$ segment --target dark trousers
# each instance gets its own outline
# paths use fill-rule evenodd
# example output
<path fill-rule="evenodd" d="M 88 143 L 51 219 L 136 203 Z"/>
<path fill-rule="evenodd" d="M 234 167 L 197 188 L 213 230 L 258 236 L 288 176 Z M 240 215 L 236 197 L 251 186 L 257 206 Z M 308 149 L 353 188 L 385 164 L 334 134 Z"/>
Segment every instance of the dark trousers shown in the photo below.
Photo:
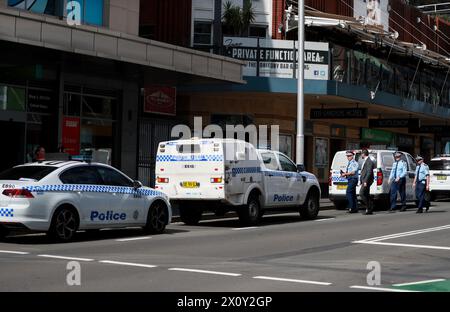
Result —
<path fill-rule="evenodd" d="M 418 201 L 418 209 L 420 210 L 424 209 L 423 208 L 426 204 L 425 199 L 425 195 L 426 185 L 420 182 L 416 184 L 416 197 Z"/>
<path fill-rule="evenodd" d="M 366 187 L 362 184 L 360 189 L 360 193 L 361 200 L 366 208 L 367 213 L 368 212 L 372 212 L 373 210 L 373 205 L 372 200 L 370 194 L 370 189 L 371 183 L 369 186 L 369 183 Z"/>
<path fill-rule="evenodd" d="M 398 181 L 400 182 L 395 182 L 395 180 L 392 182 L 390 190 L 390 209 L 392 210 L 396 208 L 397 194 L 398 191 L 400 194 L 402 207 L 406 207 L 406 178 L 403 178 Z"/>
<path fill-rule="evenodd" d="M 358 181 L 358 179 L 354 178 L 350 178 L 352 179 L 348 179 L 348 186 L 346 191 L 346 195 L 349 205 L 349 209 L 352 211 L 358 211 L 357 204 L 356 188 Z"/>

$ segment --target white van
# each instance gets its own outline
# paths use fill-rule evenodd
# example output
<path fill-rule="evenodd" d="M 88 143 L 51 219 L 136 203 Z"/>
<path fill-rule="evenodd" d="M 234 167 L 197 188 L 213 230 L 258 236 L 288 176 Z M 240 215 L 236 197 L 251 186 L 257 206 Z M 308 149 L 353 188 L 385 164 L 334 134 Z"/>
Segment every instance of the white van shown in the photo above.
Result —
<path fill-rule="evenodd" d="M 388 209 L 390 205 L 390 186 L 388 183 L 389 177 L 395 160 L 393 155 L 394 151 L 390 150 L 369 150 L 369 156 L 376 165 L 374 172 L 374 182 L 371 187 L 370 192 L 374 199 L 375 208 L 383 209 Z M 337 209 L 345 209 L 348 204 L 346 197 L 347 183 L 347 179 L 340 177 L 340 170 L 345 171 L 347 167 L 348 161 L 346 155 L 346 151 L 340 151 L 335 154 L 330 171 L 329 184 L 329 197 Z M 416 167 L 416 162 L 412 156 L 405 152 L 401 152 L 403 161 L 407 162 L 408 172 L 406 178 L 406 201 L 415 201 L 415 192 L 412 186 L 414 179 Z M 361 156 L 361 150 L 355 150 L 355 159 L 359 164 L 359 170 L 364 162 Z M 359 197 L 360 184 L 357 187 L 357 194 Z"/>
<path fill-rule="evenodd" d="M 190 140 L 179 140 L 159 143 L 156 161 L 156 189 L 163 192 L 169 196 L 171 203 L 179 207 L 181 220 L 187 224 L 195 224 L 199 222 L 203 211 L 210 210 L 219 215 L 234 209 L 238 214 L 240 221 L 246 224 L 255 224 L 263 214 L 264 210 L 268 208 L 293 208 L 299 211 L 302 216 L 309 219 L 315 218 L 319 211 L 320 189 L 319 184 L 315 176 L 303 170 L 302 166 L 298 166 L 284 154 L 268 150 L 259 150 L 244 141 L 232 139 L 202 139 L 194 138 Z"/>
<path fill-rule="evenodd" d="M 431 199 L 434 200 L 438 196 L 450 196 L 450 155 L 439 155 L 433 158 L 432 158 L 428 165 L 430 170 L 430 185 Z"/>

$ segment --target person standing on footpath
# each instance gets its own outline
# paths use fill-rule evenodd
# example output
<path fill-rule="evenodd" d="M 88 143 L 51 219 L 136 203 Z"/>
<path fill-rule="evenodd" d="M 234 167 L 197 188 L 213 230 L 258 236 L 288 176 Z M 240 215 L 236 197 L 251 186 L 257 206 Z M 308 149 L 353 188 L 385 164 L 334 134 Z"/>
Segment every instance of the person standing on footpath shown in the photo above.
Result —
<path fill-rule="evenodd" d="M 429 191 L 430 179 L 429 167 L 424 162 L 423 156 L 416 156 L 417 165 L 416 172 L 413 184 L 416 193 L 416 197 L 418 201 L 418 209 L 415 213 L 423 213 L 423 207 L 426 206 L 426 211 L 430 210 L 428 205 L 425 200 L 425 191 Z"/>
<path fill-rule="evenodd" d="M 361 170 L 360 177 L 360 181 L 361 185 L 360 192 L 361 201 L 363 202 L 366 208 L 365 215 L 373 215 L 373 203 L 370 194 L 370 188 L 374 181 L 374 172 L 375 166 L 374 162 L 370 158 L 368 150 L 365 148 L 362 152 L 361 156 L 364 161 Z"/>
<path fill-rule="evenodd" d="M 346 195 L 349 205 L 349 213 L 357 213 L 358 211 L 356 189 L 358 182 L 358 170 L 359 166 L 354 157 L 355 154 L 351 151 L 347 151 L 346 154 L 348 161 L 347 168 L 345 172 L 341 171 L 341 177 L 347 178 L 348 183 L 347 188 Z"/>
<path fill-rule="evenodd" d="M 397 199 L 397 192 L 400 193 L 401 203 L 402 207 L 401 212 L 406 210 L 406 183 L 407 165 L 405 161 L 401 160 L 402 154 L 401 152 L 394 153 L 395 162 L 392 168 L 389 179 L 389 184 L 391 185 L 390 190 L 390 208 L 389 212 L 395 212 Z"/>

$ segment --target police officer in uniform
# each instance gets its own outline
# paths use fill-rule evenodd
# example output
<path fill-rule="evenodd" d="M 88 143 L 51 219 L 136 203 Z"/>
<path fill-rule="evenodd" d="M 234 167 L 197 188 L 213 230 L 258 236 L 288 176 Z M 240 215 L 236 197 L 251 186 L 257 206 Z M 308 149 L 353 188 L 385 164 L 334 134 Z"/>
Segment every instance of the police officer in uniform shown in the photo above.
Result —
<path fill-rule="evenodd" d="M 430 178 L 429 167 L 424 162 L 423 157 L 418 156 L 416 157 L 417 165 L 415 177 L 413 184 L 413 187 L 415 187 L 416 197 L 418 201 L 418 209 L 415 213 L 423 213 L 423 207 L 426 206 L 426 212 L 429 209 L 429 205 L 425 201 L 425 191 L 429 191 Z"/>
<path fill-rule="evenodd" d="M 394 212 L 396 207 L 397 196 L 397 192 L 401 193 L 400 194 L 402 207 L 400 211 L 406 211 L 406 185 L 407 165 L 405 161 L 401 160 L 402 154 L 403 153 L 397 152 L 394 155 L 395 161 L 392 168 L 389 179 L 389 183 L 391 184 L 390 191 L 390 208 L 389 212 Z"/>
<path fill-rule="evenodd" d="M 341 171 L 341 177 L 347 178 L 348 184 L 347 188 L 346 195 L 349 205 L 349 213 L 357 213 L 358 211 L 357 200 L 356 189 L 358 182 L 358 172 L 359 166 L 354 157 L 355 154 L 351 151 L 347 151 L 346 154 L 348 161 L 347 167 L 345 172 Z"/>

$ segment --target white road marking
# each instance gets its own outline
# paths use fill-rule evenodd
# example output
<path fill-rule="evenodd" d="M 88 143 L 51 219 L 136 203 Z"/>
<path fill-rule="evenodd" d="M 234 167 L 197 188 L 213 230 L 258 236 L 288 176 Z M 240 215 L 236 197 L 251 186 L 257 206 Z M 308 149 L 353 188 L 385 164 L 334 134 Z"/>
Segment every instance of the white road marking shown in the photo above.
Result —
<path fill-rule="evenodd" d="M 328 221 L 333 220 L 336 218 L 332 217 L 334 218 L 326 218 L 314 220 L 315 222 Z"/>
<path fill-rule="evenodd" d="M 51 258 L 64 260 L 81 261 L 90 262 L 95 260 L 93 259 L 82 258 L 70 257 L 61 256 L 51 255 L 38 255 L 38 257 Z"/>
<path fill-rule="evenodd" d="M 414 282 L 407 283 L 395 284 L 391 285 L 394 286 L 398 287 L 405 286 L 415 285 L 424 284 L 437 282 L 441 282 L 446 280 L 444 279 L 432 279 L 434 280 L 429 280 Z"/>
<path fill-rule="evenodd" d="M 212 274 L 230 276 L 232 276 L 237 277 L 242 275 L 240 274 L 234 273 L 220 272 L 216 271 L 200 270 L 194 269 L 176 268 L 170 268 L 167 270 L 172 271 L 177 271 L 192 272 L 197 273 Z"/>
<path fill-rule="evenodd" d="M 245 227 L 241 228 L 233 228 L 232 230 L 236 231 L 245 230 L 253 229 L 257 229 L 259 227 Z"/>
<path fill-rule="evenodd" d="M 391 239 L 408 236 L 437 231 L 441 230 L 450 229 L 450 225 L 447 225 L 443 226 L 412 231 L 393 234 L 382 236 L 370 238 L 358 241 L 356 242 L 368 242 L 372 241 L 372 242 L 376 241 L 380 241 L 384 240 Z"/>
<path fill-rule="evenodd" d="M 313 284 L 318 285 L 322 285 L 327 286 L 332 285 L 332 283 L 322 282 L 312 281 L 306 280 L 288 279 L 284 278 L 280 278 L 264 276 L 255 276 L 254 279 L 262 279 L 267 280 L 280 281 L 298 283 Z"/>
<path fill-rule="evenodd" d="M 31 254 L 28 252 L 13 251 L 1 250 L 0 249 L 0 253 L 9 254 L 25 255 Z"/>
<path fill-rule="evenodd" d="M 122 262 L 115 261 L 103 260 L 98 262 L 101 262 L 99 263 L 110 264 L 118 265 L 129 266 L 141 267 L 148 268 L 153 268 L 157 267 L 156 265 L 140 264 L 136 263 Z"/>
<path fill-rule="evenodd" d="M 132 241 L 139 240 L 146 240 L 151 238 L 153 237 L 135 237 L 135 238 L 119 239 L 118 239 L 115 241 L 122 242 Z"/>
<path fill-rule="evenodd" d="M 418 292 L 416 291 L 407 290 L 395 289 L 386 288 L 376 287 L 360 286 L 356 286 L 356 285 L 354 286 L 350 286 L 350 288 L 358 289 L 375 290 L 380 291 L 397 292 Z"/>
<path fill-rule="evenodd" d="M 450 250 L 450 247 L 442 246 L 422 245 L 411 244 L 393 243 L 382 242 L 364 241 L 356 241 L 352 243 L 356 243 L 365 244 L 376 245 L 395 246 L 401 247 L 420 248 L 428 249 L 445 250 Z"/>

